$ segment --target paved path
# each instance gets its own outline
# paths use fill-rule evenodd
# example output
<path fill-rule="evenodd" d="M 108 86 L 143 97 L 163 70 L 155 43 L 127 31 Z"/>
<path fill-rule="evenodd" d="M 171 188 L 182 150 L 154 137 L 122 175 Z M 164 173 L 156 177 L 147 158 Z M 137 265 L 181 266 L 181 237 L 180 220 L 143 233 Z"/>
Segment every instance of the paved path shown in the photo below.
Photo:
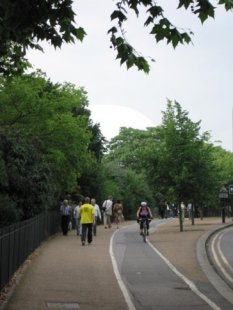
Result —
<path fill-rule="evenodd" d="M 68 236 L 57 235 L 46 242 L 38 249 L 22 275 L 19 279 L 17 284 L 10 295 L 8 302 L 4 303 L 0 308 L 6 310 L 17 310 L 22 309 L 26 310 L 61 309 L 78 309 L 87 310 L 92 309 L 113 310 L 117 309 L 126 310 L 128 308 L 113 271 L 111 259 L 109 251 L 109 245 L 112 233 L 116 230 L 114 226 L 110 229 L 106 229 L 102 226 L 98 226 L 97 235 L 91 245 L 82 246 L 79 237 L 75 236 L 75 231 L 70 232 Z M 221 218 L 209 218 L 204 220 L 196 219 L 194 227 L 187 218 L 184 224 L 184 232 L 180 233 L 178 219 L 166 221 L 149 237 L 151 243 L 155 245 L 158 250 L 171 261 L 176 268 L 187 277 L 203 284 L 209 281 L 207 277 L 200 266 L 197 256 L 197 243 L 201 236 L 214 228 L 225 226 L 233 223 L 231 219 L 226 218 L 226 224 L 221 224 Z M 124 225 L 129 225 L 131 222 L 125 222 Z"/>

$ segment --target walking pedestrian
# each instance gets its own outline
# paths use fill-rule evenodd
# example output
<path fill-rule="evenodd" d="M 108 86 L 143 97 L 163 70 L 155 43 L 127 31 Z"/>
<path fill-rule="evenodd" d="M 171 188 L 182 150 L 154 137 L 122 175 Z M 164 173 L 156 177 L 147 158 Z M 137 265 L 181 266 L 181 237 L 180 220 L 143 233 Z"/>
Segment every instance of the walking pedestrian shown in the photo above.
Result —
<path fill-rule="evenodd" d="M 105 228 L 111 228 L 111 219 L 112 213 L 113 197 L 111 196 L 109 196 L 107 200 L 105 200 L 102 206 L 103 213 L 104 223 Z"/>
<path fill-rule="evenodd" d="M 77 236 L 81 235 L 81 230 L 80 215 L 80 208 L 82 204 L 82 201 L 80 201 L 76 206 L 74 209 L 73 215 L 75 219 L 76 232 Z"/>
<path fill-rule="evenodd" d="M 122 222 L 123 218 L 123 205 L 120 200 L 116 200 L 118 201 L 113 205 L 113 211 L 115 222 L 118 230 L 119 227 L 119 224 Z"/>
<path fill-rule="evenodd" d="M 98 221 L 101 221 L 102 219 L 102 217 L 99 206 L 100 205 L 96 204 L 96 200 L 97 199 L 93 198 L 91 199 L 91 203 L 95 209 L 95 220 L 93 224 L 93 233 L 95 237 L 97 233 L 97 225 Z"/>
<path fill-rule="evenodd" d="M 84 246 L 87 238 L 88 243 L 89 245 L 92 241 L 92 230 L 93 224 L 95 220 L 95 211 L 94 207 L 90 204 L 90 198 L 88 197 L 87 196 L 84 200 L 84 204 L 82 204 L 79 211 L 80 211 L 80 216 L 81 220 L 80 221 L 82 225 L 82 233 L 81 237 L 82 245 Z"/>
<path fill-rule="evenodd" d="M 189 220 L 191 220 L 193 215 L 192 214 L 193 209 L 192 208 L 192 204 L 190 201 L 187 206 L 187 208 Z"/>
<path fill-rule="evenodd" d="M 166 202 L 164 203 L 166 204 L 165 217 L 166 219 L 170 217 L 170 207 L 168 203 Z"/>
<path fill-rule="evenodd" d="M 181 202 L 181 208 L 180 206 L 181 216 L 181 221 L 184 222 L 185 216 L 186 207 L 184 203 L 185 202 Z"/>
<path fill-rule="evenodd" d="M 158 206 L 159 208 L 159 215 L 161 219 L 164 219 L 165 217 L 166 205 L 164 201 L 160 201 Z"/>
<path fill-rule="evenodd" d="M 61 226 L 63 234 L 63 235 L 67 236 L 68 232 L 70 219 L 72 210 L 68 203 L 68 200 L 64 200 L 60 207 L 61 219 Z"/>

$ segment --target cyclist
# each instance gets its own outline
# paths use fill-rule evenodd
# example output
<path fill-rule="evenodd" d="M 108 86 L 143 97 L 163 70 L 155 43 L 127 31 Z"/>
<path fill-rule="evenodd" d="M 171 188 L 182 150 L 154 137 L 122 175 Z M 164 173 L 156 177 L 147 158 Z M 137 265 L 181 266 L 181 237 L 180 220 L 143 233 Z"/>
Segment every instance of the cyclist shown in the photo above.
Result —
<path fill-rule="evenodd" d="M 147 228 L 147 235 L 149 235 L 149 225 L 150 219 L 152 219 L 153 218 L 152 213 L 150 208 L 148 207 L 146 202 L 141 202 L 140 206 L 137 211 L 137 222 L 140 223 L 140 233 L 142 236 L 143 230 L 143 220 L 146 220 Z"/>

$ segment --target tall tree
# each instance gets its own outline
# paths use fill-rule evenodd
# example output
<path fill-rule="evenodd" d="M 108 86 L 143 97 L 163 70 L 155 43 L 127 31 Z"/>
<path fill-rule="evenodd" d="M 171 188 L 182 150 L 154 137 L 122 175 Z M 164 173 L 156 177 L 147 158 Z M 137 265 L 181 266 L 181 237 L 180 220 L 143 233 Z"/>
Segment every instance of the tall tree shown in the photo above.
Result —
<path fill-rule="evenodd" d="M 200 122 L 195 123 L 190 120 L 186 111 L 183 111 L 179 103 L 168 101 L 167 109 L 163 114 L 163 120 L 160 129 L 160 136 L 161 140 L 157 163 L 151 170 L 151 177 L 164 194 L 171 199 L 173 198 L 180 206 L 181 201 L 187 202 L 191 201 L 195 203 L 202 203 L 210 197 L 205 193 L 213 194 L 215 179 L 215 173 L 212 156 L 212 147 L 208 143 L 209 133 L 200 134 Z M 183 230 L 182 221 L 180 221 L 181 232 Z"/>
<path fill-rule="evenodd" d="M 40 212 L 57 204 L 64 194 L 74 191 L 77 187 L 77 180 L 84 172 L 84 168 L 87 164 L 89 159 L 89 146 L 91 134 L 89 128 L 89 117 L 90 113 L 87 109 L 87 102 L 86 93 L 70 84 L 52 84 L 43 74 L 37 73 L 2 81 L 0 95 L 0 192 L 5 195 L 5 199 L 9 198 L 19 211 L 20 218 L 28 218 Z M 74 109 L 80 111 L 74 115 Z"/>
<path fill-rule="evenodd" d="M 124 193 L 125 201 L 135 213 L 140 201 L 146 200 L 152 208 L 154 207 L 156 192 L 152 186 L 147 172 L 150 168 L 147 159 L 148 153 L 155 151 L 157 143 L 157 128 L 149 128 L 146 130 L 142 130 L 122 127 L 119 134 L 110 141 L 109 146 L 109 152 L 105 156 L 103 163 L 116 168 L 111 170 L 113 175 L 117 175 L 117 177 L 113 178 L 123 193 Z M 118 175 L 120 174 L 121 178 Z"/>

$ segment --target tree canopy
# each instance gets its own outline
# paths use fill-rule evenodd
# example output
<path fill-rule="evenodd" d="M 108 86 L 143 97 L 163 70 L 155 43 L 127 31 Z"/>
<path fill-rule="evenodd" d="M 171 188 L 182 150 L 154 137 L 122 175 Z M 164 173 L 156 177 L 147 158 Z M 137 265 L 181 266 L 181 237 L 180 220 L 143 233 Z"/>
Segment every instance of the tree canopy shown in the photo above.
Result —
<path fill-rule="evenodd" d="M 10 79 L 2 80 L 0 91 L 0 214 L 1 220 L 6 222 L 17 218 L 24 219 L 56 206 L 64 196 L 78 191 L 78 187 L 88 186 L 79 181 L 88 170 L 92 172 L 88 174 L 96 177 L 98 173 L 97 164 L 103 155 L 103 138 L 97 125 L 92 123 L 88 106 L 88 101 L 84 90 L 75 88 L 73 84 L 54 84 L 39 72 Z M 6 203 L 9 207 L 9 213 L 2 209 Z"/>
<path fill-rule="evenodd" d="M 0 1 L 0 74 L 10 75 L 13 73 L 22 73 L 29 65 L 26 58 L 26 53 L 29 48 L 42 49 L 40 42 L 47 41 L 56 48 L 61 47 L 63 43 L 72 43 L 76 40 L 82 41 L 86 34 L 84 29 L 76 24 L 74 8 L 73 10 L 73 0 L 13 0 L 9 1 Z M 149 27 L 149 33 L 154 36 L 156 42 L 164 40 L 175 48 L 178 44 L 187 44 L 191 42 L 192 31 L 184 31 L 172 23 L 167 16 L 162 6 L 158 5 L 152 0 L 123 0 L 119 1 L 115 1 L 115 9 L 111 14 L 110 18 L 114 25 L 108 31 L 111 43 L 121 64 L 125 63 L 128 69 L 135 65 L 140 71 L 149 72 L 150 67 L 147 59 L 140 55 L 127 39 L 125 26 L 131 11 L 138 17 L 145 13 L 144 27 Z M 233 0 L 215 0 L 215 6 L 209 0 L 177 0 L 177 10 L 185 9 L 195 15 L 202 23 L 209 18 L 214 18 L 215 12 L 217 6 L 224 6 L 227 12 L 233 8 Z"/>
<path fill-rule="evenodd" d="M 151 178 L 154 171 L 154 180 L 161 190 L 170 201 L 173 196 L 177 202 L 183 201 L 187 202 L 189 201 L 201 203 L 208 201 L 207 195 L 204 197 L 203 193 L 208 193 L 211 195 L 215 189 L 213 185 L 215 181 L 215 171 L 211 154 L 212 150 L 212 146 L 209 142 L 209 133 L 200 134 L 200 122 L 193 123 L 188 116 L 188 113 L 182 109 L 179 103 L 168 101 L 167 109 L 163 114 L 163 119 L 162 124 L 159 130 L 159 135 L 161 140 L 158 159 L 158 163 L 153 169 Z"/>
<path fill-rule="evenodd" d="M 168 101 L 166 111 L 163 112 L 163 120 L 160 126 L 140 130 L 131 128 L 121 128 L 119 135 L 112 139 L 109 147 L 110 151 L 106 156 L 105 161 L 109 163 L 113 163 L 121 169 L 126 169 L 132 171 L 141 177 L 150 190 L 151 195 L 147 195 L 148 202 L 158 206 L 160 202 L 165 202 L 178 205 L 183 200 L 186 204 L 191 201 L 195 206 L 196 210 L 201 210 L 203 207 L 213 209 L 218 206 L 218 192 L 221 185 L 232 183 L 231 175 L 233 170 L 232 163 L 232 154 L 227 152 L 222 149 L 216 149 L 209 141 L 209 132 L 200 133 L 200 122 L 192 122 L 188 115 L 188 112 L 183 110 L 178 102 Z M 142 199 L 144 194 L 139 191 L 137 197 Z"/>
<path fill-rule="evenodd" d="M 209 210 L 219 210 L 218 192 L 221 186 L 233 184 L 233 154 L 209 143 L 209 132 L 200 134 L 200 122 L 192 122 L 179 103 L 168 101 L 161 125 L 143 130 L 123 127 L 118 135 L 110 141 L 108 152 L 105 153 L 105 141 L 98 124 L 94 124 L 90 118 L 86 93 L 82 88 L 78 89 L 71 84 L 54 84 L 39 72 L 32 74 L 10 79 L 1 79 L 0 90 L 0 224 L 11 223 L 18 219 L 23 219 L 31 217 L 45 210 L 58 207 L 59 200 L 68 196 L 74 202 L 84 196 L 89 195 L 96 198 L 99 204 L 110 194 L 124 203 L 126 218 L 134 218 L 139 202 L 146 200 L 153 209 L 158 206 L 160 201 L 177 204 L 182 200 L 186 203 L 191 200 L 198 208 L 205 208 Z M 229 203 L 233 200 L 230 196 Z"/>

